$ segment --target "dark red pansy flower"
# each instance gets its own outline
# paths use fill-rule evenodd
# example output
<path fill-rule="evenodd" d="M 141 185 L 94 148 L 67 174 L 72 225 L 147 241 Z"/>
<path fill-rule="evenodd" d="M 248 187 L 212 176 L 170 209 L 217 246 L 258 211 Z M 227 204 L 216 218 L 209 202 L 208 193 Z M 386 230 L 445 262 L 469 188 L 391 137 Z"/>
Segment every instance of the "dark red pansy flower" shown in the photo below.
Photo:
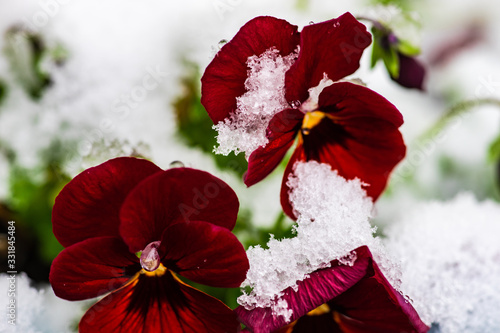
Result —
<path fill-rule="evenodd" d="M 284 75 L 284 95 L 287 105 L 273 116 L 268 125 L 266 135 L 268 143 L 258 148 L 250 155 L 248 169 L 244 179 L 246 185 L 251 186 L 264 178 L 276 168 L 298 137 L 298 142 L 284 174 L 281 192 L 281 202 L 285 213 L 294 219 L 293 211 L 288 199 L 288 188 L 286 183 L 296 161 L 314 160 L 329 164 L 347 179 L 360 178 L 366 185 L 367 194 L 376 200 L 385 187 L 389 174 L 396 164 L 404 157 L 406 148 L 398 128 L 402 125 L 403 119 L 396 107 L 375 92 L 358 84 L 339 81 L 358 70 L 361 54 L 371 41 L 371 35 L 366 31 L 366 27 L 356 20 L 349 12 L 337 18 L 321 23 L 308 25 L 299 33 L 296 27 L 283 20 L 270 17 L 258 17 L 245 24 L 231 41 L 224 45 L 207 68 L 202 78 L 202 103 L 215 124 L 231 117 L 238 110 L 238 98 L 246 93 L 245 83 L 248 75 L 247 59 L 255 55 L 260 55 L 269 50 L 277 50 L 282 57 L 299 50 L 297 58 Z"/>
<path fill-rule="evenodd" d="M 296 288 L 291 287 L 284 290 L 281 299 L 286 301 L 292 314 L 288 321 L 282 316 L 273 314 L 271 308 L 255 308 L 247 311 L 242 305 L 235 310 L 242 323 L 246 325 L 248 331 L 258 333 L 274 332 L 287 333 L 293 332 L 316 333 L 324 332 L 339 333 L 364 333 L 368 332 L 387 333 L 413 332 L 418 333 L 427 332 L 429 328 L 423 323 L 410 303 L 397 291 L 388 282 L 373 259 L 368 247 L 363 246 L 354 250 L 356 259 L 352 266 L 340 264 L 338 260 L 331 261 L 331 267 L 315 271 L 302 281 L 298 282 Z"/>
<path fill-rule="evenodd" d="M 56 237 L 65 248 L 52 263 L 50 281 L 56 295 L 67 300 L 82 300 L 108 294 L 86 312 L 79 324 L 79 332 L 237 332 L 240 326 L 233 311 L 218 300 L 182 282 L 177 274 L 195 282 L 217 287 L 238 287 L 244 279 L 249 266 L 244 248 L 231 231 L 235 224 L 239 203 L 234 191 L 221 180 L 205 172 L 188 168 L 177 168 L 164 171 L 149 161 L 135 158 L 116 158 L 81 173 L 65 186 L 56 199 L 53 211 L 53 230 Z"/>

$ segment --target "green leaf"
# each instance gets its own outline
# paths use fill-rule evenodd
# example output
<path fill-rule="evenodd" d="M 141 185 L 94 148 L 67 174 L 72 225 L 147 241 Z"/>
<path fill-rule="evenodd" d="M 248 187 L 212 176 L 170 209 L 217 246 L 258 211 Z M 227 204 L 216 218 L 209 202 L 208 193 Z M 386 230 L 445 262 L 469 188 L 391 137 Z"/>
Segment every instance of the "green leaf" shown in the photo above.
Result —
<path fill-rule="evenodd" d="M 499 162 L 500 160 L 500 133 L 495 140 L 490 144 L 488 152 L 488 160 L 491 162 Z"/>
<path fill-rule="evenodd" d="M 415 56 L 419 54 L 420 54 L 420 48 L 416 46 L 413 45 L 407 41 L 403 40 L 399 40 L 397 47 L 397 49 L 400 53 L 405 55 L 408 56 Z"/>
<path fill-rule="evenodd" d="M 1 105 L 7 94 L 7 86 L 4 81 L 0 79 L 0 105 Z"/>
<path fill-rule="evenodd" d="M 382 58 L 386 67 L 388 71 L 391 76 L 392 77 L 396 79 L 399 77 L 399 67 L 400 69 L 399 59 L 396 48 L 390 46 L 389 50 L 384 50 L 386 51 L 382 54 Z"/>
<path fill-rule="evenodd" d="M 371 64 L 371 68 L 374 68 L 375 66 L 378 61 L 379 60 L 383 58 L 383 54 L 384 50 L 383 49 L 380 45 L 378 39 L 375 39 L 374 37 L 374 42 L 372 47 Z"/>

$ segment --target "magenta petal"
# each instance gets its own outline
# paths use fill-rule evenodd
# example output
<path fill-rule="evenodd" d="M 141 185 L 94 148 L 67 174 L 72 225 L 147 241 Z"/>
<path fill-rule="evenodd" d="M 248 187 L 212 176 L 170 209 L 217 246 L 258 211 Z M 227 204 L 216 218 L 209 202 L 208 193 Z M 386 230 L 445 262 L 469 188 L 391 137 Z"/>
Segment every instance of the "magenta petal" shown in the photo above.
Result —
<path fill-rule="evenodd" d="M 364 332 L 368 330 L 371 332 L 390 333 L 408 332 L 421 333 L 427 332 L 430 329 L 422 322 L 417 313 L 410 303 L 398 292 L 389 283 L 380 270 L 376 262 L 372 261 L 371 266 L 366 277 L 360 281 L 354 286 L 328 303 L 332 308 L 340 313 L 338 320 L 339 325 L 344 331 L 353 332 Z"/>
<path fill-rule="evenodd" d="M 167 228 L 163 234 L 159 251 L 163 257 L 162 262 L 166 267 L 195 282 L 216 287 L 239 287 L 245 278 L 249 265 L 245 250 L 236 237 L 228 229 L 206 222 L 192 221 L 185 223 L 178 223 Z"/>
<path fill-rule="evenodd" d="M 182 332 L 189 333 L 208 332 L 212 333 L 227 332 L 237 332 L 240 326 L 234 313 L 220 301 L 186 285 L 179 281 L 168 272 L 160 277 L 150 277 L 142 275 L 127 286 L 107 296 L 88 310 L 81 320 L 79 326 L 79 333 L 110 332 L 132 332 L 136 333 L 169 332 Z"/>
<path fill-rule="evenodd" d="M 194 220 L 202 220 L 232 230 L 235 224 L 239 207 L 239 203 L 235 193 L 226 183 L 206 172 L 188 168 L 176 168 L 161 172 L 145 180 L 130 193 L 123 204 L 120 214 L 121 219 L 120 234 L 129 247 L 130 252 L 142 251 L 149 243 L 160 240 L 164 230 L 173 223 Z"/>
<path fill-rule="evenodd" d="M 135 273 L 139 272 L 141 268 L 138 262 L 138 258 L 133 254 L 129 253 L 127 247 L 119 237 L 100 237 L 98 238 L 91 238 L 70 246 L 62 251 L 52 262 L 49 278 L 51 284 L 54 291 L 57 296 L 68 300 L 80 300 L 92 298 L 105 294 L 120 287 L 128 281 Z"/>
<path fill-rule="evenodd" d="M 337 260 L 331 261 L 331 267 L 313 272 L 309 278 L 299 282 L 296 291 L 292 288 L 287 288 L 282 299 L 286 300 L 293 314 L 290 320 L 285 322 L 281 316 L 273 316 L 270 308 L 256 308 L 249 311 L 240 306 L 235 310 L 240 320 L 254 332 L 270 332 L 280 328 L 298 319 L 298 326 L 302 317 L 320 305 L 327 303 L 331 310 L 336 312 L 335 321 L 340 327 L 340 331 L 357 333 L 366 332 L 385 332 L 389 333 L 404 332 L 425 333 L 429 329 L 420 319 L 410 303 L 405 302 L 403 296 L 393 288 L 385 278 L 376 264 L 373 260 L 370 252 L 365 245 L 354 250 L 358 257 L 352 266 L 341 265 Z"/>
<path fill-rule="evenodd" d="M 308 160 L 314 160 L 329 164 L 338 171 L 340 175 L 347 179 L 359 178 L 363 182 L 369 185 L 366 188 L 367 194 L 375 200 L 379 197 L 385 187 L 391 171 L 404 157 L 406 149 L 402 136 L 398 129 L 403 120 L 401 115 L 394 105 L 378 94 L 365 87 L 349 83 L 337 83 L 324 89 L 319 98 L 320 108 L 331 115 L 334 119 L 325 118 L 321 123 L 312 130 L 310 134 L 304 137 L 304 149 Z"/>
<path fill-rule="evenodd" d="M 301 33 L 299 57 L 286 74 L 285 80 L 286 98 L 288 102 L 300 101 L 302 102 L 308 98 L 308 89 L 317 86 L 325 74 L 333 81 L 337 81 L 355 72 L 359 67 L 359 61 L 364 50 L 371 42 L 371 34 L 367 31 L 365 26 L 359 22 L 348 12 L 338 18 L 304 27 Z"/>
<path fill-rule="evenodd" d="M 66 247 L 91 237 L 108 236 L 118 236 L 119 218 L 120 207 L 128 193 L 140 182 L 149 176 L 162 170 L 148 160 L 124 157 L 110 160 L 100 165 L 88 169 L 79 174 L 62 189 L 55 201 L 52 213 L 53 232 L 60 243 Z"/>
<path fill-rule="evenodd" d="M 279 164 L 294 141 L 296 135 L 300 128 L 304 114 L 296 109 L 286 109 L 276 114 L 271 120 L 268 126 L 267 130 L 269 142 L 265 146 L 261 146 L 252 153 L 249 159 L 248 169 L 244 177 L 244 182 L 248 187 L 260 181 L 272 172 Z"/>
<path fill-rule="evenodd" d="M 398 55 L 399 57 L 400 69 L 398 79 L 390 77 L 396 82 L 402 86 L 408 88 L 413 88 L 423 90 L 423 84 L 425 76 L 425 69 L 421 63 L 413 57 L 409 57 L 399 53 Z"/>
<path fill-rule="evenodd" d="M 289 321 L 285 321 L 283 316 L 273 316 L 270 308 L 262 308 L 258 307 L 251 310 L 247 310 L 241 306 L 235 309 L 240 321 L 251 329 L 255 333 L 271 332 L 294 321 L 349 289 L 364 277 L 369 266 L 370 262 L 369 252 L 366 247 L 356 248 L 357 259 L 353 266 L 339 265 L 338 261 L 333 261 L 331 267 L 311 273 L 309 277 L 297 283 L 298 287 L 296 291 L 291 287 L 284 290 L 284 296 L 280 298 L 286 300 L 293 313 Z"/>
<path fill-rule="evenodd" d="M 201 101 L 215 125 L 226 118 L 236 109 L 236 98 L 244 94 L 246 90 L 244 85 L 247 78 L 247 59 L 251 56 L 255 55 L 259 56 L 267 50 L 275 47 L 283 57 L 293 52 L 299 43 L 299 34 L 296 27 L 283 20 L 268 16 L 254 18 L 243 26 L 230 42 L 223 46 L 211 63 L 207 67 L 201 80 L 202 84 L 202 96 Z"/>

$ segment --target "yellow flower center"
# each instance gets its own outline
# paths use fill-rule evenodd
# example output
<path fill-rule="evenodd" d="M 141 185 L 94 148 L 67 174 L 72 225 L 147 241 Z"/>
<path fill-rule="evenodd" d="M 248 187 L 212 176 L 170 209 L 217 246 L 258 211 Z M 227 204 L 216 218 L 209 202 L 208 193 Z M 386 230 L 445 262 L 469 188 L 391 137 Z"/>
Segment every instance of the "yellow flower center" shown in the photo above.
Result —
<path fill-rule="evenodd" d="M 331 312 L 331 310 L 329 306 L 325 303 L 307 313 L 307 315 L 312 316 L 316 316 L 325 314 Z"/>
<path fill-rule="evenodd" d="M 304 117 L 303 120 L 302 127 L 302 131 L 304 135 L 308 135 L 312 129 L 318 125 L 327 115 L 323 112 L 321 111 L 312 111 L 310 112 L 306 112 Z"/>
<path fill-rule="evenodd" d="M 160 263 L 158 267 L 153 271 L 148 271 L 143 268 L 142 270 L 141 268 L 140 274 L 143 274 L 149 277 L 158 277 L 162 276 L 167 272 L 167 268 L 162 264 Z"/>

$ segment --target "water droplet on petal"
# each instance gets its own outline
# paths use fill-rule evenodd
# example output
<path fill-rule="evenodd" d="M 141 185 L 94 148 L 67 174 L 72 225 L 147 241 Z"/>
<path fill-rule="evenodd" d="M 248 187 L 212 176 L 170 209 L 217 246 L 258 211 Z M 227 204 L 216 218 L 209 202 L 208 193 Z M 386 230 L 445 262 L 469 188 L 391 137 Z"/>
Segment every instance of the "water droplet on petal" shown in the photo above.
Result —
<path fill-rule="evenodd" d="M 225 39 L 223 39 L 219 41 L 218 44 L 219 49 L 221 49 L 228 41 Z"/>
<path fill-rule="evenodd" d="M 184 163 L 178 160 L 176 160 L 174 161 L 169 164 L 169 168 L 180 168 L 185 167 Z"/>
<path fill-rule="evenodd" d="M 292 108 L 296 109 L 300 107 L 301 106 L 301 102 L 297 100 L 296 101 L 292 101 L 290 104 Z"/>
<path fill-rule="evenodd" d="M 311 25 L 315 23 L 313 21 L 309 21 L 309 25 Z"/>
<path fill-rule="evenodd" d="M 340 26 L 340 22 L 335 22 L 333 25 L 335 28 Z"/>
<path fill-rule="evenodd" d="M 160 257 L 157 250 L 160 244 L 160 241 L 149 243 L 146 247 L 142 252 L 140 258 L 140 263 L 143 269 L 149 272 L 155 271 L 160 265 Z"/>

